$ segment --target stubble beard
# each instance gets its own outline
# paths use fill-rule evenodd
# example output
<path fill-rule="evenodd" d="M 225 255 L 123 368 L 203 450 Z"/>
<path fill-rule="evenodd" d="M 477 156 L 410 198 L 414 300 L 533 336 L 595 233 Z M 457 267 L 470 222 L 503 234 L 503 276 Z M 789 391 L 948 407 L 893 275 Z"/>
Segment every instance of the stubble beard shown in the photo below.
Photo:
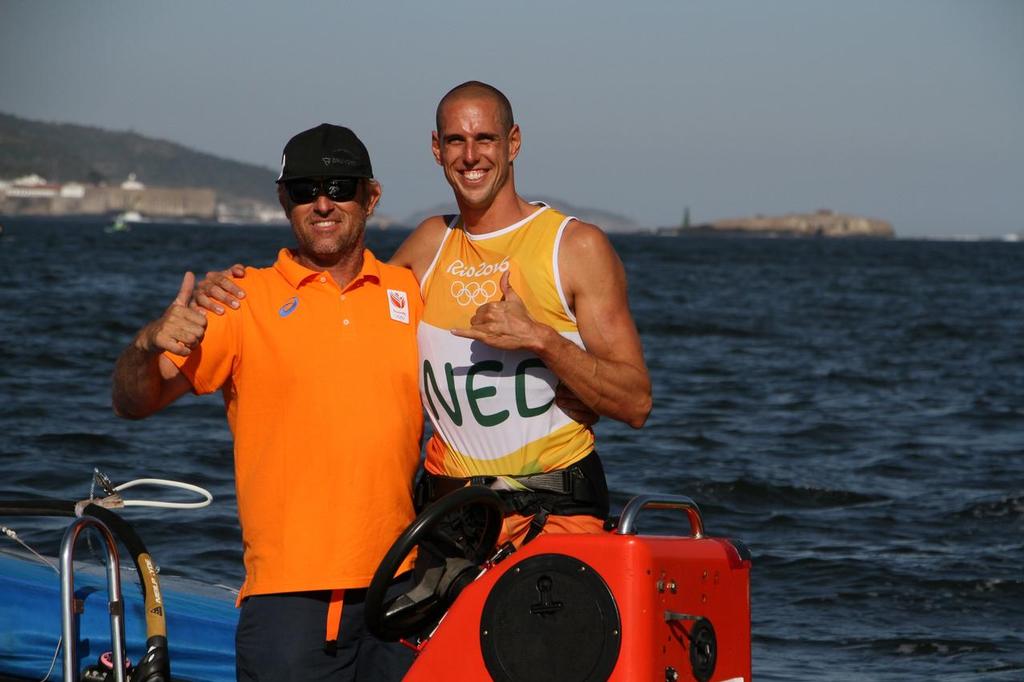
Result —
<path fill-rule="evenodd" d="M 365 216 L 361 216 L 358 220 L 346 226 L 337 234 L 318 237 L 308 232 L 293 228 L 299 248 L 299 257 L 311 263 L 321 267 L 329 267 L 335 265 L 350 256 L 361 254 L 361 245 L 365 231 Z"/>

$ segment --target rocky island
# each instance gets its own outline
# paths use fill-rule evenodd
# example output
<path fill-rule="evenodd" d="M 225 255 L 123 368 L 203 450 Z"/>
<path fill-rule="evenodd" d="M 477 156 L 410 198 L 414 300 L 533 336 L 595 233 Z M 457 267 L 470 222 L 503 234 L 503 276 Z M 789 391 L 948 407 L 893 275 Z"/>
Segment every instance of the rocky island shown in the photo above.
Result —
<path fill-rule="evenodd" d="M 794 213 L 777 216 L 767 216 L 757 215 L 753 217 L 725 219 L 702 224 L 672 228 L 662 228 L 658 233 L 685 236 L 738 236 L 793 237 L 864 238 L 891 238 L 895 235 L 892 225 L 887 221 L 825 210 L 821 210 L 811 213 Z"/>

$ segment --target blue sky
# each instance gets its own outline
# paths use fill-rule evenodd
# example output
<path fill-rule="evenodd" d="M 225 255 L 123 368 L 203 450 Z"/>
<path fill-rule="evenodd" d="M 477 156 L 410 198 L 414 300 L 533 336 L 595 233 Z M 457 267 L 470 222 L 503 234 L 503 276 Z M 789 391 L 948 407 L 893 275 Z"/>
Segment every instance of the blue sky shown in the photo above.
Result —
<path fill-rule="evenodd" d="M 664 2 L 303 2 L 53 2 L 0 0 L 0 111 L 29 118 L 131 130 L 230 158 L 276 168 L 283 143 L 293 133 L 326 120 L 352 126 L 367 143 L 385 191 L 382 212 L 400 217 L 446 200 L 450 193 L 428 150 L 434 107 L 445 90 L 467 79 L 486 80 L 508 93 L 525 140 L 516 171 L 519 190 L 622 213 L 647 226 L 678 224 L 687 205 L 694 221 L 827 208 L 888 219 L 901 236 L 994 235 L 1024 231 L 1024 2 L 1013 0 L 819 0 Z"/>

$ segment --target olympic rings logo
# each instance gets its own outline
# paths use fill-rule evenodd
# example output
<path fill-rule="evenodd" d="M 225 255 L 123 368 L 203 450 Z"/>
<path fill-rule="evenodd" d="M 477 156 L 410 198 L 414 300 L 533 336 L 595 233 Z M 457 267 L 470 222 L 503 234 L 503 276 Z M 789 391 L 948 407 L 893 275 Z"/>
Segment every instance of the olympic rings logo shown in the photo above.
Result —
<path fill-rule="evenodd" d="M 488 280 L 481 283 L 474 281 L 466 283 L 458 280 L 454 280 L 451 286 L 451 294 L 459 305 L 464 306 L 472 305 L 479 306 L 490 300 L 497 292 L 497 284 L 492 280 Z"/>

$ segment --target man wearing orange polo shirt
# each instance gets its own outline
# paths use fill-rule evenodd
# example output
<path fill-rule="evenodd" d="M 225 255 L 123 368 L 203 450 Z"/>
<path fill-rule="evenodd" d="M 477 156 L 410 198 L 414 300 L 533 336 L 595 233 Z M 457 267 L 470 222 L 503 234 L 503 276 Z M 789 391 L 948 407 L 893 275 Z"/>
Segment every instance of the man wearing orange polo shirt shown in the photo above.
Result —
<path fill-rule="evenodd" d="M 294 136 L 285 147 L 277 191 L 298 243 L 296 249 L 281 249 L 274 267 L 246 270 L 248 304 L 223 316 L 208 316 L 187 306 L 195 280 L 186 272 L 177 296 L 162 316 L 144 327 L 117 360 L 112 386 L 115 413 L 132 420 L 147 417 L 187 393 L 222 391 L 235 444 L 235 474 L 246 574 L 239 598 L 242 609 L 236 639 L 238 680 L 399 680 L 413 658 L 404 645 L 376 640 L 363 627 L 362 598 L 379 561 L 395 538 L 412 521 L 411 484 L 418 461 L 423 422 L 418 389 L 416 333 L 422 309 L 416 281 L 408 270 L 381 263 L 364 246 L 365 223 L 381 196 L 365 147 L 348 128 L 324 124 Z"/>

